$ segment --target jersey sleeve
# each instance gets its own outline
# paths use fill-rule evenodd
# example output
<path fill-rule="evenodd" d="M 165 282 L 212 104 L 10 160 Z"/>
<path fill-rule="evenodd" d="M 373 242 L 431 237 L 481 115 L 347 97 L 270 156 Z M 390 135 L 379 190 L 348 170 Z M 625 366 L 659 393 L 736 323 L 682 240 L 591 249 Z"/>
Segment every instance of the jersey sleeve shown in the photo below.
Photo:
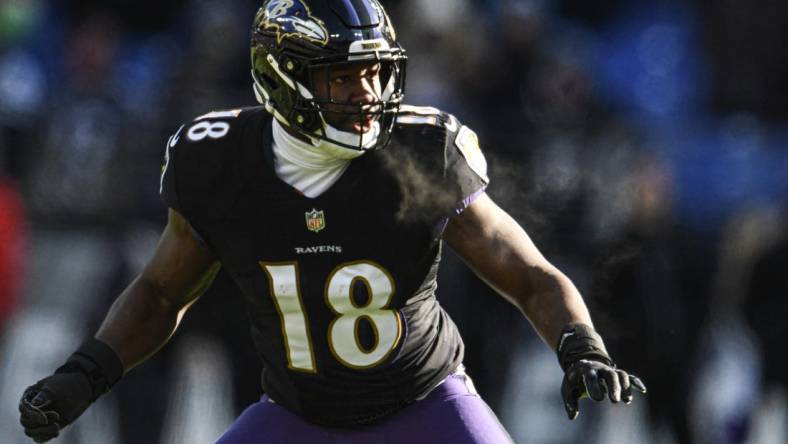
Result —
<path fill-rule="evenodd" d="M 405 219 L 415 218 L 433 222 L 439 226 L 453 216 L 460 213 L 482 194 L 489 183 L 486 160 L 479 146 L 478 138 L 472 130 L 458 121 L 454 116 L 431 107 L 421 107 L 403 106 L 397 121 L 397 135 L 389 150 L 393 151 L 391 165 L 403 198 L 399 213 Z"/>
<path fill-rule="evenodd" d="M 200 220 L 219 217 L 225 213 L 239 185 L 238 173 L 239 163 L 235 161 L 237 140 L 240 136 L 242 120 L 238 118 L 242 110 L 209 113 L 181 126 L 169 139 L 167 143 L 160 182 L 160 196 L 167 205 L 181 214 L 195 226 L 200 225 Z"/>
<path fill-rule="evenodd" d="M 484 192 L 489 183 L 486 158 L 481 150 L 478 137 L 474 131 L 457 121 L 455 116 L 444 114 L 446 133 L 444 152 L 444 175 L 447 186 L 455 190 L 456 196 L 460 197 L 459 201 L 455 202 L 454 214 L 458 214 L 466 208 L 479 196 Z"/>

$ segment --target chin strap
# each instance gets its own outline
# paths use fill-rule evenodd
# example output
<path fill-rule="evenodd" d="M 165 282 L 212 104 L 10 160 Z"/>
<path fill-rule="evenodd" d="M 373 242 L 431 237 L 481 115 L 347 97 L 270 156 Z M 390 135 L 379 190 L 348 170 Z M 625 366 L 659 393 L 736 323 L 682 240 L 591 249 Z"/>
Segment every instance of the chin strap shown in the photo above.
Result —
<path fill-rule="evenodd" d="M 341 145 L 347 145 L 355 147 L 360 147 L 364 150 L 371 149 L 377 144 L 379 136 L 381 132 L 381 127 L 380 122 L 375 121 L 371 130 L 363 134 L 357 134 L 352 132 L 342 131 L 324 122 L 324 132 L 326 140 L 319 140 L 316 146 L 327 144 L 337 148 L 357 152 L 362 151 L 358 149 L 347 148 Z M 331 142 L 337 141 L 339 144 Z"/>

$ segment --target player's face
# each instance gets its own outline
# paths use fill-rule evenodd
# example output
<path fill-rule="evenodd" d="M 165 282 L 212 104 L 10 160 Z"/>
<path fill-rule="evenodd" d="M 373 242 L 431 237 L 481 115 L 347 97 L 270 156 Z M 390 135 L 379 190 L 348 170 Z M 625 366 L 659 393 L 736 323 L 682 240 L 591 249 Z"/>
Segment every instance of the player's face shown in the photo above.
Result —
<path fill-rule="evenodd" d="M 380 63 L 366 63 L 350 63 L 317 69 L 313 73 L 313 84 L 316 97 L 322 99 L 331 99 L 334 103 L 323 106 L 323 114 L 327 123 L 340 130 L 361 134 L 372 130 L 375 116 L 360 113 L 359 105 L 363 106 L 364 111 L 375 111 L 373 104 L 379 100 L 381 96 Z"/>

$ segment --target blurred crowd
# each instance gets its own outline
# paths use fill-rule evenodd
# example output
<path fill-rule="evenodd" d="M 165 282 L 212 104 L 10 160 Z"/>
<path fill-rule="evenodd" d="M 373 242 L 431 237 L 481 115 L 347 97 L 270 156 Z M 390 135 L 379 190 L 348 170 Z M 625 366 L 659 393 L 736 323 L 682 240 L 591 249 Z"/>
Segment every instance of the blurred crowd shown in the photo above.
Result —
<path fill-rule="evenodd" d="M 448 251 L 440 280 L 439 299 L 459 324 L 467 345 L 466 365 L 478 388 L 519 443 L 788 443 L 788 105 L 788 9 L 780 0 L 741 1 L 384 0 L 409 56 L 406 102 L 443 108 L 477 131 L 491 169 L 490 195 L 522 224 L 548 258 L 571 277 L 583 293 L 614 360 L 646 381 L 650 393 L 629 407 L 582 405 L 578 423 L 566 421 L 558 392 L 561 373 L 552 351 L 543 346 L 519 313 L 483 285 Z M 16 401 L 25 387 L 58 366 L 83 338 L 93 333 L 116 295 L 142 267 L 154 247 L 167 211 L 157 194 L 165 141 L 184 121 L 211 110 L 255 105 L 249 74 L 248 30 L 260 1 L 0 0 L 0 435 L 3 443 L 25 443 L 16 415 Z M 245 406 L 259 398 L 259 362 L 250 344 L 241 299 L 227 276 L 220 275 L 214 287 L 192 308 L 181 330 L 160 354 L 135 370 L 60 439 L 67 443 L 210 443 Z"/>

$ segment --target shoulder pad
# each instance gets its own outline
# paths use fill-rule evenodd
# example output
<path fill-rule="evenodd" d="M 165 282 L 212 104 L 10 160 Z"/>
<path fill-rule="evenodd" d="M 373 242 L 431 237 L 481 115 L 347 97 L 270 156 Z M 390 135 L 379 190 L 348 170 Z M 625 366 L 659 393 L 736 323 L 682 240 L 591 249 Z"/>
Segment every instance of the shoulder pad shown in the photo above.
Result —
<path fill-rule="evenodd" d="M 168 141 L 167 146 L 167 164 L 176 163 L 182 174 L 186 173 L 190 183 L 195 185 L 208 182 L 222 168 L 227 155 L 226 151 L 234 146 L 242 121 L 236 118 L 241 115 L 242 109 L 226 111 L 214 111 L 197 117 L 191 121 L 182 125 Z"/>
<path fill-rule="evenodd" d="M 168 205 L 187 215 L 203 211 L 211 211 L 221 207 L 234 190 L 240 186 L 239 159 L 244 132 L 250 117 L 256 115 L 257 108 L 214 111 L 204 114 L 181 126 L 175 134 L 168 139 L 161 184 L 161 193 Z"/>
<path fill-rule="evenodd" d="M 204 143 L 216 142 L 226 138 L 230 132 L 232 127 L 232 120 L 240 116 L 243 111 L 241 108 L 236 110 L 218 111 L 213 111 L 202 115 L 195 118 L 191 121 L 182 125 L 169 139 L 167 143 L 168 151 L 172 148 L 185 144 Z"/>
<path fill-rule="evenodd" d="M 425 107 L 406 105 L 402 105 L 397 120 L 397 124 L 404 125 L 426 125 L 444 129 L 451 135 L 457 134 L 462 126 L 454 115 L 440 110 L 433 107 Z"/>
<path fill-rule="evenodd" d="M 233 145 L 232 140 L 237 138 L 246 128 L 248 122 L 252 121 L 261 114 L 268 115 L 264 107 L 252 107 L 212 111 L 196 117 L 191 121 L 181 126 L 174 135 L 170 137 L 167 144 L 168 148 L 184 145 L 195 145 L 228 146 Z"/>
<path fill-rule="evenodd" d="M 237 118 L 245 110 L 241 109 L 231 109 L 233 110 L 228 110 L 212 111 L 197 117 L 192 120 L 197 121 L 205 119 L 210 119 L 233 118 Z"/>
<path fill-rule="evenodd" d="M 481 150 L 478 137 L 474 131 L 463 124 L 453 115 L 433 107 L 423 107 L 407 105 L 402 105 L 397 120 L 398 125 L 419 127 L 425 125 L 441 131 L 447 147 L 452 145 L 462 156 L 470 168 L 486 182 L 490 182 L 487 173 L 487 162 Z"/>
<path fill-rule="evenodd" d="M 410 125 L 419 125 L 442 126 L 443 119 L 441 118 L 445 113 L 434 107 L 426 107 L 406 105 L 401 105 L 397 119 L 397 124 Z"/>

